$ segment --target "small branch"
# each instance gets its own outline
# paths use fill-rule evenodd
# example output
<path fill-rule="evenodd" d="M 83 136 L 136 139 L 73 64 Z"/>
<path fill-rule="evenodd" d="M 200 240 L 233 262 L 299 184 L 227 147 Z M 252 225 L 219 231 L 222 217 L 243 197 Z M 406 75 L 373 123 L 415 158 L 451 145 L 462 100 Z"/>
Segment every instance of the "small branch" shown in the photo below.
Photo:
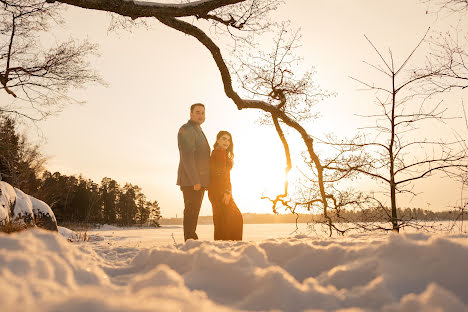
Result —
<path fill-rule="evenodd" d="M 387 63 L 381 54 L 378 50 L 366 35 L 363 36 L 366 38 L 366 39 L 374 49 L 381 59 L 386 66 L 388 68 L 389 72 L 393 74 L 393 70 L 392 69 Z"/>
<path fill-rule="evenodd" d="M 455 165 L 445 165 L 436 167 L 426 171 L 423 173 L 415 177 L 410 178 L 396 182 L 394 183 L 397 185 L 402 184 L 415 180 L 420 179 L 433 172 L 433 171 L 442 170 L 446 168 L 452 168 L 456 167 L 463 168 L 467 168 L 467 166 L 465 165 L 459 165 L 453 164 Z"/>
<path fill-rule="evenodd" d="M 400 67 L 395 73 L 395 75 L 399 75 L 397 74 L 404 68 L 415 52 L 419 47 L 422 43 L 426 37 L 430 29 L 430 27 L 429 26 L 426 32 L 422 38 L 409 55 Z"/>

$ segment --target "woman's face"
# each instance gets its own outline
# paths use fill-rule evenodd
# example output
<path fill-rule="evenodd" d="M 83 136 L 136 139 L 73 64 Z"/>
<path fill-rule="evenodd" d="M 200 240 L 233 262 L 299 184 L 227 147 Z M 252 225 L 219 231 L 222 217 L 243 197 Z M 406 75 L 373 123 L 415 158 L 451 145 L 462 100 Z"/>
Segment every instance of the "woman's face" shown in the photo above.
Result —
<path fill-rule="evenodd" d="M 230 146 L 231 142 L 230 136 L 226 134 L 224 134 L 217 140 L 217 144 L 220 148 L 225 149 L 226 149 Z"/>

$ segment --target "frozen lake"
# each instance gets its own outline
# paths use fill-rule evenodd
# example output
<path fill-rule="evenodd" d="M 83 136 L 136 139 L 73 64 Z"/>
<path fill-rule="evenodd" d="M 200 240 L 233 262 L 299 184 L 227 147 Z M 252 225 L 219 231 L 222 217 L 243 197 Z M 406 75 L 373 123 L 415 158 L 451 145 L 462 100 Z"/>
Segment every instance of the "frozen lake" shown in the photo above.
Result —
<path fill-rule="evenodd" d="M 159 228 L 122 228 L 106 225 L 99 229 L 94 229 L 87 232 L 87 234 L 101 237 L 115 245 L 136 246 L 143 247 L 160 246 L 177 243 L 183 243 L 183 229 L 182 225 L 166 225 Z M 255 242 L 266 239 L 285 238 L 301 235 L 325 237 L 329 235 L 326 228 L 316 225 L 312 228 L 305 223 L 300 223 L 296 225 L 295 223 L 271 223 L 269 224 L 244 224 L 243 240 Z M 200 241 L 213 241 L 213 225 L 205 225 L 197 225 L 197 232 Z M 452 234 L 462 233 L 460 223 L 452 229 Z M 468 233 L 468 221 L 462 224 L 464 233 Z M 415 233 L 414 229 L 408 228 L 402 230 L 402 233 Z M 443 227 L 447 228 L 452 224 L 449 222 L 443 222 Z M 378 232 L 372 235 L 388 235 L 388 233 Z"/>
<path fill-rule="evenodd" d="M 105 225 L 103 228 L 86 231 L 91 235 L 96 235 L 117 243 L 133 244 L 164 245 L 176 243 L 183 243 L 183 229 L 182 225 L 166 225 L 159 228 L 121 228 Z M 284 238 L 308 232 L 306 224 L 298 224 L 298 230 L 296 233 L 296 224 L 283 223 L 279 224 L 244 224 L 243 241 L 258 241 L 271 238 Z M 199 240 L 208 241 L 213 241 L 213 225 L 197 225 L 197 232 Z"/>

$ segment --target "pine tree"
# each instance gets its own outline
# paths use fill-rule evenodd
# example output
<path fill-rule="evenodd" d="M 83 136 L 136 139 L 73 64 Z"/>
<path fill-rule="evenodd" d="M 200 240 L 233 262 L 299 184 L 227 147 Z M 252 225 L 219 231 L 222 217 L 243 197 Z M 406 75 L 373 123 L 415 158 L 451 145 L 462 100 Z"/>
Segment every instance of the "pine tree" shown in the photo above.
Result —
<path fill-rule="evenodd" d="M 103 178 L 101 182 L 100 191 L 100 196 L 102 208 L 103 218 L 103 222 L 109 224 L 115 224 L 117 219 L 117 206 L 120 195 L 121 194 L 119 185 L 115 180 L 108 178 Z"/>
<path fill-rule="evenodd" d="M 160 226 L 159 221 L 161 217 L 160 207 L 158 201 L 154 201 L 152 202 L 147 202 L 150 213 L 149 216 L 149 225 L 158 227 Z"/>
<path fill-rule="evenodd" d="M 13 178 L 16 174 L 17 169 L 17 165 L 19 161 L 19 149 L 20 139 L 16 132 L 16 126 L 14 120 L 8 117 L 1 116 L 0 123 L 0 172 L 3 180 L 10 184 L 14 184 L 13 182 Z"/>

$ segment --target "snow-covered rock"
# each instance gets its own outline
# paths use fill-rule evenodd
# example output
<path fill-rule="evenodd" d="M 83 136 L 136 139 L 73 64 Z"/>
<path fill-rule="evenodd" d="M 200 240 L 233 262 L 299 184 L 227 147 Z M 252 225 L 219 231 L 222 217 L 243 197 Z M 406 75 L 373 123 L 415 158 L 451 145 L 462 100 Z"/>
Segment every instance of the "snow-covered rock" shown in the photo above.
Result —
<path fill-rule="evenodd" d="M 11 223 L 21 228 L 23 228 L 35 226 L 35 220 L 32 208 L 33 206 L 29 195 L 26 194 L 17 188 L 13 188 L 16 194 L 16 201 L 13 207 L 13 212 L 11 216 Z"/>
<path fill-rule="evenodd" d="M 14 207 L 16 199 L 16 194 L 14 188 L 6 182 L 0 181 L 0 226 L 4 226 L 10 223 L 11 219 L 12 209 Z"/>
<path fill-rule="evenodd" d="M 52 210 L 49 205 L 42 201 L 31 196 L 29 196 L 32 203 L 32 210 L 34 214 L 36 223 L 37 226 L 45 229 L 53 231 L 57 231 L 57 222 L 54 214 Z"/>
<path fill-rule="evenodd" d="M 51 208 L 46 203 L 31 196 L 3 181 L 0 181 L 0 227 L 10 226 L 14 230 L 37 226 L 48 230 L 57 231 L 57 224 L 55 216 Z"/>

